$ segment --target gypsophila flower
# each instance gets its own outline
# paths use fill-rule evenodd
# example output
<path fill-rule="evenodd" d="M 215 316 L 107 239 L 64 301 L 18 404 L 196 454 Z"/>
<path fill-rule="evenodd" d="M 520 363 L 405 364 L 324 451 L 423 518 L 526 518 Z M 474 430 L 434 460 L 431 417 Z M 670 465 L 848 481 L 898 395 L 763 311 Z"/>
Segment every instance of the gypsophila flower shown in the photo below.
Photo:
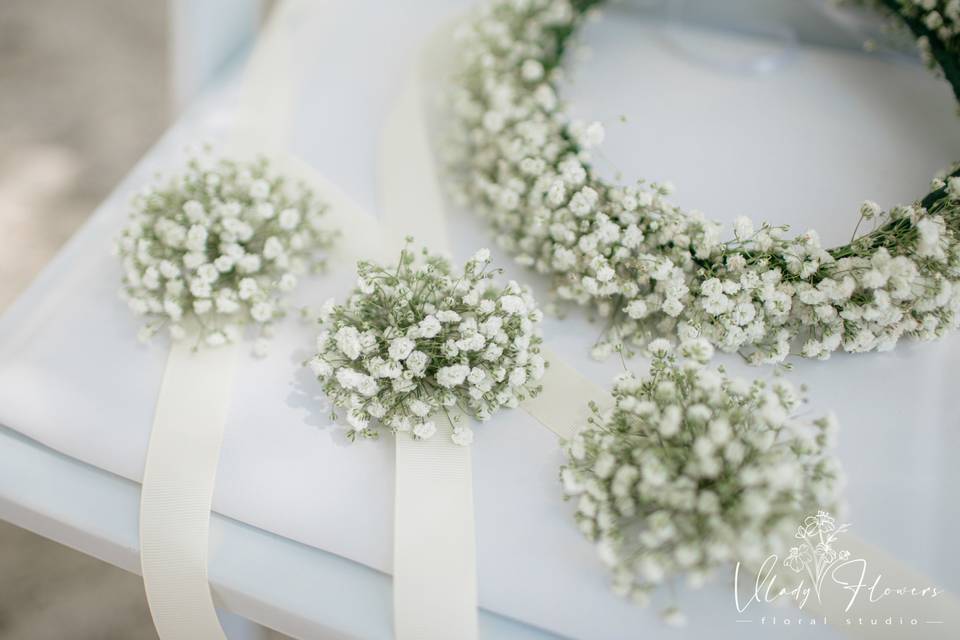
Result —
<path fill-rule="evenodd" d="M 538 393 L 546 364 L 540 352 L 539 324 L 543 318 L 528 290 L 511 281 L 504 287 L 494 285 L 489 252 L 482 249 L 457 273 L 446 259 L 424 252 L 418 257 L 407 247 L 396 264 L 389 268 L 368 262 L 359 263 L 359 284 L 345 304 L 331 307 L 321 321 L 325 329 L 317 340 L 318 354 L 308 362 L 333 405 L 346 411 L 350 439 L 377 436 L 381 427 L 396 432 L 409 432 L 419 440 L 435 436 L 438 423 L 453 420 L 451 440 L 460 446 L 471 445 L 475 433 L 457 420 L 458 411 L 482 421 L 490 418 L 499 407 L 515 407 L 519 402 Z"/>
<path fill-rule="evenodd" d="M 598 556 L 612 571 L 614 590 L 643 602 L 657 585 L 685 574 L 691 584 L 698 585 L 721 565 L 741 560 L 750 564 L 788 548 L 798 521 L 808 512 L 835 507 L 841 480 L 838 462 L 827 454 L 837 428 L 833 416 L 807 421 L 793 417 L 803 400 L 791 385 L 778 377 L 769 383 L 731 378 L 721 369 L 710 369 L 696 360 L 679 361 L 672 350 L 657 349 L 647 375 L 639 377 L 627 372 L 616 378 L 612 396 L 613 408 L 601 411 L 597 406 L 585 427 L 564 445 L 568 460 L 560 473 L 565 496 L 576 502 L 576 520 L 583 534 L 596 544 Z M 676 352 L 700 354 L 703 344 L 681 344 Z M 663 613 L 668 622 L 682 623 L 679 611 L 672 607 Z"/>
<path fill-rule="evenodd" d="M 931 193 L 913 205 L 883 211 L 876 203 L 864 202 L 851 244 L 825 249 L 814 231 L 790 238 L 787 228 L 738 218 L 726 243 L 722 227 L 696 212 L 684 212 L 665 198 L 673 188 L 666 184 L 614 185 L 591 168 L 589 149 L 603 142 L 603 126 L 571 119 L 557 96 L 563 55 L 594 2 L 561 0 L 494 0 L 458 33 L 462 65 L 448 97 L 454 126 L 442 152 L 450 168 L 453 196 L 486 217 L 498 233 L 498 242 L 522 264 L 553 277 L 558 299 L 593 307 L 611 328 L 593 353 L 598 358 L 623 350 L 620 345 L 642 345 L 657 337 L 680 337 L 693 332 L 724 352 L 743 351 L 755 363 L 783 361 L 791 352 L 822 359 L 839 349 L 852 352 L 891 349 L 903 335 L 926 340 L 940 337 L 960 325 L 960 181 L 954 166 L 950 176 L 933 180 Z M 950 1 L 876 0 L 919 37 L 931 65 L 938 66 L 960 95 L 960 2 Z"/>
<path fill-rule="evenodd" d="M 124 269 L 121 295 L 134 313 L 147 319 L 140 336 L 145 341 L 164 328 L 175 341 L 195 334 L 198 344 L 217 346 L 240 339 L 244 325 L 255 325 L 261 338 L 255 342 L 254 353 L 263 356 L 270 325 L 285 314 L 282 296 L 296 287 L 298 275 L 323 267 L 323 250 L 330 246 L 336 234 L 325 226 L 323 215 L 326 208 L 306 186 L 275 175 L 265 158 L 250 162 L 211 158 L 204 154 L 189 159 L 183 174 L 146 188 L 134 198 L 129 220 L 114 246 Z M 264 211 L 283 210 L 279 224 Z"/>

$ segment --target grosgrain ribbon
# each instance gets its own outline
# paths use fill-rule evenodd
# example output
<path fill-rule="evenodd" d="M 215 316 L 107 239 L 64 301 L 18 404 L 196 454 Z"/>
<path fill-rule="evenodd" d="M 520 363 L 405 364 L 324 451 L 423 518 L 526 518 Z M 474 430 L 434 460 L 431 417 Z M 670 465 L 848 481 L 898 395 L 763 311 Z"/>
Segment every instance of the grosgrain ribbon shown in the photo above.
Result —
<path fill-rule="evenodd" d="M 235 345 L 193 352 L 186 341 L 172 344 L 165 368 L 148 449 L 141 493 L 140 518 L 140 560 L 148 603 L 158 634 L 161 638 L 225 638 L 214 607 L 207 576 L 207 547 L 211 503 L 224 428 L 239 347 Z"/>
<path fill-rule="evenodd" d="M 472 484 L 471 448 L 457 445 L 451 440 L 452 426 L 446 419 L 437 420 L 437 432 L 428 440 L 415 440 L 407 434 L 396 435 L 395 511 L 393 577 L 394 603 L 394 634 L 397 639 L 438 640 L 477 637 L 477 596 L 475 536 Z"/>
<path fill-rule="evenodd" d="M 221 446 L 240 345 L 192 350 L 188 339 L 171 345 L 165 367 L 146 456 L 141 493 L 139 527 L 141 568 L 148 605 L 160 639 L 225 639 L 215 608 L 207 574 L 210 513 Z M 269 79 L 270 68 L 286 54 L 283 25 L 289 21 L 292 2 L 278 7 L 250 60 L 245 82 L 247 112 L 260 109 L 264 116 L 256 129 L 240 108 L 240 122 L 232 140 L 234 146 L 283 146 L 286 141 L 287 111 L 293 100 L 289 94 L 272 103 L 274 110 L 266 110 L 257 101 L 274 81 L 282 89 L 292 89 L 292 82 Z"/>

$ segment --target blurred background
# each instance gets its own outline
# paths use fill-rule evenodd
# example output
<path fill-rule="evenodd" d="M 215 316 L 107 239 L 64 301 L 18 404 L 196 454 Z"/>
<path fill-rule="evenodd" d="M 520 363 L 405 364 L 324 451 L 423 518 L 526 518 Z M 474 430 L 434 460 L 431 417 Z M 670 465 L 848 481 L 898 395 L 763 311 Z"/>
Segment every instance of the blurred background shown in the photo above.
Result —
<path fill-rule="evenodd" d="M 0 313 L 6 308 L 164 130 L 172 111 L 168 82 L 167 3 L 150 0 L 3 0 L 0 4 Z M 120 639 L 155 638 L 140 578 L 0 521 L 0 637 L 5 640 Z"/>

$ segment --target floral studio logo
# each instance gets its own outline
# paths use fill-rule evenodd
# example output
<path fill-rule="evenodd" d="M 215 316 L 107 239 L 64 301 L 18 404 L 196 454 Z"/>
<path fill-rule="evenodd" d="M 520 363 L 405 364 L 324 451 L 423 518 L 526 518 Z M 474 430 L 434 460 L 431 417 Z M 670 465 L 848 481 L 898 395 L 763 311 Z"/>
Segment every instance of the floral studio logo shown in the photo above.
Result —
<path fill-rule="evenodd" d="M 797 574 L 805 574 L 810 581 L 817 598 L 821 600 L 821 590 L 824 580 L 834 567 L 850 558 L 850 551 L 843 549 L 837 549 L 836 544 L 840 535 L 849 528 L 849 524 L 837 525 L 834 518 L 824 511 L 820 511 L 814 516 L 808 516 L 797 530 L 795 537 L 799 541 L 798 546 L 791 547 L 782 564 Z"/>
<path fill-rule="evenodd" d="M 854 542 L 845 544 L 842 538 L 851 525 L 839 522 L 825 510 L 804 519 L 795 532 L 793 544 L 784 555 L 770 554 L 759 564 L 737 562 L 734 573 L 734 601 L 740 616 L 736 622 L 780 626 L 831 624 L 835 626 L 911 626 L 944 624 L 942 620 L 934 619 L 925 603 L 941 595 L 943 591 L 931 585 L 908 585 L 888 567 L 876 566 L 877 562 L 851 550 L 858 545 Z M 758 611 L 758 603 L 779 603 L 791 601 L 799 611 L 788 611 L 775 615 Z"/>

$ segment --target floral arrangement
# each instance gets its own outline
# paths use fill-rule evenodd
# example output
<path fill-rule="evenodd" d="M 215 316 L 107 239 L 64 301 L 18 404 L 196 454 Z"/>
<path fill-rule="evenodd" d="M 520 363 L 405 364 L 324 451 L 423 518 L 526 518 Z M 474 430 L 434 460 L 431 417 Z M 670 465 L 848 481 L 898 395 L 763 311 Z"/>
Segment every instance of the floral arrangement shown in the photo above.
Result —
<path fill-rule="evenodd" d="M 424 250 L 419 257 L 407 247 L 402 251 L 396 264 L 388 267 L 369 262 L 358 263 L 358 284 L 344 305 L 326 304 L 320 319 L 324 329 L 317 339 L 318 354 L 308 362 L 334 406 L 345 410 L 350 439 L 378 437 L 380 429 L 409 433 L 416 439 L 430 439 L 437 431 L 436 416 L 441 415 L 453 426 L 452 439 L 457 445 L 471 445 L 474 432 L 458 420 L 457 410 L 485 422 L 499 407 L 516 407 L 519 402 L 540 392 L 538 383 L 547 365 L 539 352 L 541 314 L 528 290 L 512 281 L 502 288 L 491 281 L 500 272 L 490 269 L 490 252 L 480 249 L 460 271 L 454 271 L 449 261 Z"/>
<path fill-rule="evenodd" d="M 624 345 L 644 345 L 654 338 L 700 336 L 724 352 L 740 352 L 755 363 L 783 361 L 790 353 L 824 359 L 837 349 L 853 352 L 890 349 L 905 335 L 927 340 L 941 337 L 960 323 L 960 168 L 933 180 L 930 192 L 917 202 L 885 211 L 874 202 L 864 202 L 851 243 L 826 249 L 814 231 L 791 237 L 786 226 L 737 220 L 731 237 L 700 213 L 683 211 L 669 201 L 670 185 L 642 183 L 622 186 L 603 180 L 590 165 L 590 150 L 603 142 L 603 126 L 570 119 L 558 95 L 564 53 L 596 0 L 495 0 L 459 32 L 463 64 L 448 97 L 454 125 L 446 150 L 456 199 L 483 214 L 498 232 L 498 242 L 522 264 L 554 277 L 557 298 L 592 307 L 610 327 L 593 352 L 601 358 Z M 960 88 L 957 51 L 958 3 L 921 0 L 885 0 L 880 3 L 917 36 L 928 60 L 939 65 L 957 92 Z"/>
<path fill-rule="evenodd" d="M 322 250 L 330 246 L 336 234 L 324 227 L 325 206 L 302 184 L 293 183 L 273 173 L 266 158 L 247 163 L 226 159 L 215 160 L 205 153 L 189 159 L 185 173 L 147 188 L 134 198 L 129 221 L 114 246 L 124 269 L 122 295 L 133 312 L 148 319 L 139 336 L 146 341 L 164 327 L 174 340 L 195 334 L 199 343 L 216 346 L 241 339 L 244 325 L 255 325 L 260 336 L 253 350 L 262 355 L 271 325 L 285 314 L 282 295 L 294 289 L 301 274 L 323 267 Z"/>
<path fill-rule="evenodd" d="M 834 507 L 841 479 L 838 463 L 826 454 L 835 436 L 836 424 L 832 415 L 808 422 L 792 417 L 804 399 L 789 383 L 778 377 L 769 385 L 760 380 L 748 381 L 705 366 L 714 351 L 707 340 L 700 338 L 683 343 L 678 355 L 664 338 L 649 343 L 652 359 L 649 375 L 639 377 L 627 372 L 615 380 L 612 409 L 601 411 L 595 407 L 589 423 L 565 445 L 568 460 L 561 472 L 564 495 L 577 500 L 576 519 L 583 534 L 595 543 L 599 557 L 613 572 L 614 590 L 645 604 L 654 587 L 684 573 L 693 587 L 702 583 L 717 567 L 737 559 L 751 564 L 787 548 L 804 514 Z M 673 606 L 664 612 L 669 622 L 679 622 L 681 615 Z"/>

